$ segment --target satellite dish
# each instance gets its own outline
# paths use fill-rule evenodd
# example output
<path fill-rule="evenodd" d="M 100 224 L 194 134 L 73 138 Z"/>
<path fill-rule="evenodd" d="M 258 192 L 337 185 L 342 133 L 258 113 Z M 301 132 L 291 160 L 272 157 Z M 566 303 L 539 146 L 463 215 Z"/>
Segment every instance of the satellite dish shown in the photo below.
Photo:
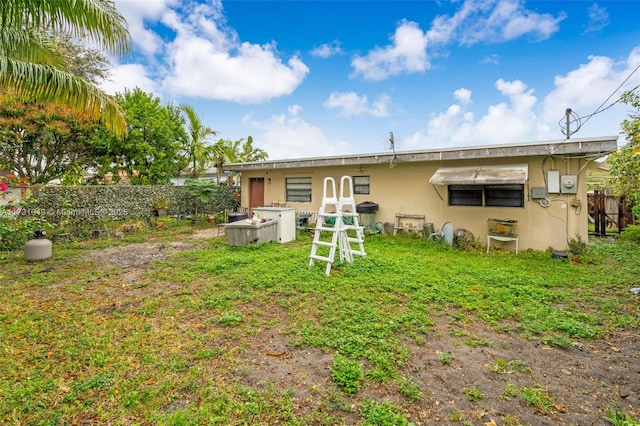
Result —
<path fill-rule="evenodd" d="M 434 233 L 430 235 L 429 239 L 436 238 L 444 242 L 450 246 L 452 246 L 454 233 L 453 232 L 453 226 L 451 222 L 445 222 L 440 230 L 440 231 Z"/>

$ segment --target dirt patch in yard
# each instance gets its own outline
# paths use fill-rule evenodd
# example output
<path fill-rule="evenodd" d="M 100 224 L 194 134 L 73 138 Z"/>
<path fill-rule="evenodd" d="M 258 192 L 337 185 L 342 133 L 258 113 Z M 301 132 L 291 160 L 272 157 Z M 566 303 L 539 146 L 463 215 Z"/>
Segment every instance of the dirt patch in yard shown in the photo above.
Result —
<path fill-rule="evenodd" d="M 344 402 L 346 408 L 357 405 L 365 398 L 390 402 L 407 408 L 411 415 L 409 420 L 416 424 L 444 424 L 503 425 L 507 424 L 546 425 L 606 425 L 607 408 L 617 407 L 634 416 L 640 415 L 640 339 L 637 334 L 619 331 L 604 340 L 577 342 L 566 348 L 556 348 L 509 334 L 500 334 L 481 324 L 470 325 L 463 330 L 490 347 L 464 343 L 465 338 L 451 338 L 451 329 L 458 329 L 445 317 L 440 317 L 425 339 L 425 344 L 404 343 L 410 350 L 410 358 L 400 369 L 402 377 L 411 379 L 422 391 L 423 397 L 415 401 L 400 394 L 397 383 L 378 383 L 369 381 L 355 397 Z M 244 364 L 238 369 L 242 384 L 255 387 L 273 386 L 281 390 L 292 389 L 297 403 L 296 413 L 310 413 L 320 406 L 339 403 L 332 400 L 336 394 L 330 371 L 333 355 L 314 348 L 294 346 L 282 329 L 265 330 L 250 343 L 242 357 Z M 347 424 L 357 424 L 359 417 L 355 410 L 343 409 L 343 417 Z M 442 353 L 449 356 L 451 364 L 443 365 Z"/>
<path fill-rule="evenodd" d="M 130 244 L 105 248 L 92 251 L 86 255 L 85 259 L 92 260 L 124 268 L 139 267 L 164 259 L 173 254 L 180 251 L 197 249 L 201 246 L 196 241 L 217 237 L 219 234 L 217 229 L 203 229 L 195 232 L 185 237 L 181 236 L 180 240 L 172 241 L 160 241 L 151 239 L 147 242 Z"/>
<path fill-rule="evenodd" d="M 548 346 L 537 341 L 523 338 L 516 333 L 500 333 L 480 322 L 464 324 L 454 320 L 454 313 L 434 319 L 435 323 L 423 337 L 421 345 L 416 341 L 402 342 L 409 350 L 409 359 L 398 369 L 401 376 L 415 382 L 423 396 L 413 400 L 399 391 L 399 380 L 383 383 L 366 380 L 362 389 L 352 398 L 338 392 L 330 371 L 334 354 L 310 347 L 297 345 L 287 331 L 286 319 L 290 313 L 275 305 L 267 315 L 280 319 L 278 326 L 261 330 L 253 336 L 247 336 L 239 356 L 234 378 L 244 385 L 260 389 L 274 388 L 280 391 L 291 390 L 296 404 L 293 410 L 296 415 L 311 415 L 321 409 L 339 416 L 346 424 L 357 424 L 361 421 L 357 407 L 366 397 L 375 401 L 387 401 L 405 408 L 413 424 L 537 425 L 606 425 L 607 409 L 617 408 L 637 418 L 640 414 L 640 337 L 637 332 L 617 330 L 603 339 L 591 341 L 577 341 L 564 348 Z M 217 236 L 217 230 L 211 229 L 192 234 L 180 242 L 151 241 L 93 251 L 86 256 L 90 259 L 123 267 L 131 280 L 150 263 L 165 258 L 177 252 L 198 248 L 200 240 Z"/>

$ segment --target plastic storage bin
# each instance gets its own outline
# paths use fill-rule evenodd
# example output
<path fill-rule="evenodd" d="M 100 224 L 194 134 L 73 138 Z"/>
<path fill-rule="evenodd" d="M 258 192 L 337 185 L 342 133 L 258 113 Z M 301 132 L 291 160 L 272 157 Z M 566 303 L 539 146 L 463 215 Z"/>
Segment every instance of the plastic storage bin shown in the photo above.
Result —
<path fill-rule="evenodd" d="M 505 219 L 497 219 L 489 218 L 488 221 L 488 225 L 489 235 L 495 235 L 499 236 L 512 237 L 516 235 L 516 230 L 517 220 Z"/>
<path fill-rule="evenodd" d="M 277 241 L 277 220 L 269 220 L 269 219 L 264 222 L 253 224 L 246 220 L 243 220 L 225 224 L 225 230 L 229 246 L 244 246 L 250 244 L 254 244 L 258 245 L 264 243 Z"/>

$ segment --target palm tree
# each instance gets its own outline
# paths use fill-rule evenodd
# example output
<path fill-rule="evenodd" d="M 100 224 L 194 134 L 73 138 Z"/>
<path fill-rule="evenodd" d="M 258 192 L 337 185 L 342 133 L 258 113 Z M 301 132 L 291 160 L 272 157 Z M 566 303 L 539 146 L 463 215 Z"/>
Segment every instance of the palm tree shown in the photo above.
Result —
<path fill-rule="evenodd" d="M 217 174 L 217 181 L 219 184 L 221 175 L 223 171 L 224 164 L 243 162 L 262 161 L 268 158 L 267 152 L 259 148 L 253 148 L 253 139 L 250 135 L 245 143 L 244 138 L 234 141 L 221 139 L 216 143 L 215 148 L 216 152 L 215 157 L 215 163 Z"/>
<path fill-rule="evenodd" d="M 41 101 L 60 103 L 88 112 L 94 119 L 100 119 L 113 131 L 119 135 L 126 133 L 126 124 L 123 110 L 114 99 L 83 78 L 72 74 L 70 65 L 64 51 L 60 49 L 54 34 L 67 34 L 76 39 L 84 38 L 118 55 L 123 55 L 129 51 L 130 37 L 125 19 L 117 10 L 111 0 L 1 0 L 0 5 L 0 87 L 10 87 L 17 92 Z"/>
<path fill-rule="evenodd" d="M 241 156 L 240 161 L 245 162 L 262 161 L 268 159 L 268 153 L 262 149 L 253 147 L 253 139 L 250 135 L 247 140 L 242 147 L 242 152 Z"/>
<path fill-rule="evenodd" d="M 190 173 L 192 178 L 196 178 L 200 172 L 206 169 L 207 165 L 214 162 L 216 149 L 214 145 L 207 145 L 207 138 L 210 136 L 216 136 L 217 132 L 206 126 L 204 126 L 201 119 L 192 106 L 183 103 L 179 108 L 186 114 L 188 125 L 186 148 L 188 160 L 191 167 Z"/>
<path fill-rule="evenodd" d="M 220 139 L 215 145 L 215 156 L 216 178 L 217 183 L 220 184 L 221 175 L 223 171 L 224 164 L 233 163 L 238 162 L 240 155 L 240 146 L 241 140 L 236 141 L 232 141 L 228 139 Z"/>

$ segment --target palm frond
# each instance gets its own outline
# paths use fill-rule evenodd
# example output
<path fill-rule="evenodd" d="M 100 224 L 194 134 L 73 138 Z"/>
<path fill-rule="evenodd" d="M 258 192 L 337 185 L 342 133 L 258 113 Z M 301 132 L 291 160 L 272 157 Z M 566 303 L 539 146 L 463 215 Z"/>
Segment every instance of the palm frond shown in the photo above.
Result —
<path fill-rule="evenodd" d="M 68 65 L 65 56 L 58 47 L 58 43 L 56 39 L 48 34 L 37 31 L 26 31 L 21 28 L 5 28 L 0 31 L 0 47 L 2 47 L 2 55 L 17 60 L 53 66 L 63 70 Z"/>
<path fill-rule="evenodd" d="M 14 88 L 17 93 L 33 96 L 38 100 L 64 104 L 76 109 L 84 110 L 93 117 L 100 118 L 109 129 L 119 136 L 126 134 L 126 124 L 124 116 L 124 112 L 115 99 L 105 94 L 97 88 L 82 78 L 77 77 L 51 66 L 16 60 L 0 56 L 0 85 Z"/>
<path fill-rule="evenodd" d="M 47 29 L 54 33 L 59 32 L 67 32 L 78 38 L 87 38 L 99 45 L 119 55 L 123 55 L 129 52 L 130 35 L 126 21 L 116 8 L 112 0 L 12 0 L 10 1 L 0 1 L 0 31 L 4 31 L 6 28 Z"/>

